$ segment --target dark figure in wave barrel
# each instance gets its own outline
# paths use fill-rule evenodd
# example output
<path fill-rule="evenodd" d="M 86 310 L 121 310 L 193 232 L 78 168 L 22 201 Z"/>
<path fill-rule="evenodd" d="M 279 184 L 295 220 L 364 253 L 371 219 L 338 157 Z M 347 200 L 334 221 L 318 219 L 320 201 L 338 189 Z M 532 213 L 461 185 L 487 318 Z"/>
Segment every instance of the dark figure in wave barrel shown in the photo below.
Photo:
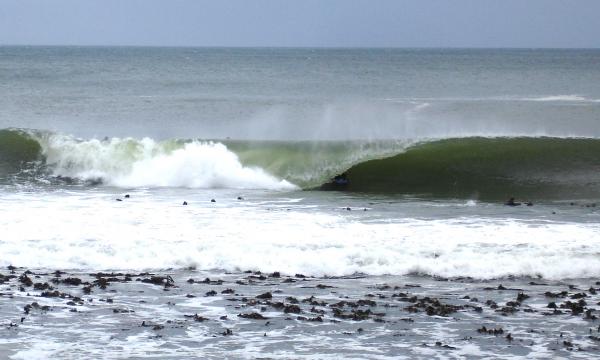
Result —
<path fill-rule="evenodd" d="M 347 190 L 348 186 L 349 186 L 350 182 L 346 173 L 342 173 L 342 174 L 337 175 L 334 177 L 328 182 L 324 184 L 320 187 L 321 190 L 334 191 L 340 191 Z"/>

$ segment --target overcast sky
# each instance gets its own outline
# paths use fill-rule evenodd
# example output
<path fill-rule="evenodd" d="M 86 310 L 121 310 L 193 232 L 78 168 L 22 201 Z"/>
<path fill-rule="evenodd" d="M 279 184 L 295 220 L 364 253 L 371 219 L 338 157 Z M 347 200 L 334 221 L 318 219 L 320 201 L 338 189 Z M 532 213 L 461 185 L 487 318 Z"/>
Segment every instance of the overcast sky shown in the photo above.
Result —
<path fill-rule="evenodd" d="M 61 45 L 124 45 L 199 46 L 390 47 L 600 47 L 600 0 L 295 0 L 51 0 L 0 0 L 0 44 Z"/>

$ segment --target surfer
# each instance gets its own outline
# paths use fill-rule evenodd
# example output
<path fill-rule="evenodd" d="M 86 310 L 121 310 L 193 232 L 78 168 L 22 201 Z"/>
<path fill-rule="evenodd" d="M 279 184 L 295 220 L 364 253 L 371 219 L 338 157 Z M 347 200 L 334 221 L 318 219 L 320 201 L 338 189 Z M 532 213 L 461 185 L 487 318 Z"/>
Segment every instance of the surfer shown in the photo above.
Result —
<path fill-rule="evenodd" d="M 514 197 L 512 197 L 506 201 L 505 204 L 507 206 L 520 206 L 521 204 L 522 203 L 516 202 L 515 201 Z"/>
<path fill-rule="evenodd" d="M 349 182 L 349 180 L 346 173 L 341 173 L 343 174 L 336 175 L 332 180 L 332 182 L 338 185 L 347 185 Z"/>
<path fill-rule="evenodd" d="M 349 185 L 350 181 L 346 173 L 344 173 L 336 175 L 332 178 L 326 183 L 320 186 L 320 190 L 333 191 L 339 191 L 347 189 L 348 185 Z"/>

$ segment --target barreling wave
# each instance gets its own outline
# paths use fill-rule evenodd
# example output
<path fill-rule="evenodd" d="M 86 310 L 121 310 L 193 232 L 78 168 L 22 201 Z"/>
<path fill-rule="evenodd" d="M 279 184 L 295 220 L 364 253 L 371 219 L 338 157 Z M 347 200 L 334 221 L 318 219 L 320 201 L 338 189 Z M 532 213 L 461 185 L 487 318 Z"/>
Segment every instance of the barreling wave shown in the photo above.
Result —
<path fill-rule="evenodd" d="M 544 199 L 600 199 L 600 139 L 583 138 L 529 137 L 472 137 L 407 141 L 286 142 L 244 141 L 208 141 L 175 139 L 160 141 L 149 139 L 116 138 L 83 140 L 52 132 L 0 129 L 0 170 L 5 179 L 22 179 L 27 176 L 50 181 L 102 184 L 123 187 L 174 187 L 264 189 L 324 189 L 333 175 L 346 172 L 351 183 L 339 190 L 386 194 L 408 194 L 422 196 L 491 199 L 503 199 L 510 196 L 529 200 Z"/>
<path fill-rule="evenodd" d="M 511 196 L 527 199 L 549 199 L 600 198 L 600 139 L 539 137 L 495 138 L 472 137 L 437 140 L 412 146 L 404 152 L 389 158 L 364 162 L 351 167 L 347 172 L 350 182 L 346 190 L 367 192 L 422 194 L 438 197 L 466 197 L 486 199 L 501 199 Z"/>

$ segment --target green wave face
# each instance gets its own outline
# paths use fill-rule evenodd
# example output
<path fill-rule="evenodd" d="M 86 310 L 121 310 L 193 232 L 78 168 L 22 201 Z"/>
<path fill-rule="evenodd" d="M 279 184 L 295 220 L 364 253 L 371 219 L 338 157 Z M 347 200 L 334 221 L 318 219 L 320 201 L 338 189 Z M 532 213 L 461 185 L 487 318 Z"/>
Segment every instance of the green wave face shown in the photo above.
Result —
<path fill-rule="evenodd" d="M 552 138 L 475 138 L 448 139 L 418 144 L 410 148 L 406 152 L 384 159 L 364 162 L 351 167 L 347 173 L 351 182 L 346 190 L 363 192 L 415 194 L 438 197 L 478 198 L 483 199 L 505 199 L 511 196 L 522 199 L 555 199 L 600 198 L 600 140 L 594 139 Z"/>
<path fill-rule="evenodd" d="M 40 144 L 24 131 L 9 129 L 2 129 L 0 132 L 0 176 L 17 173 L 30 166 L 32 162 L 40 160 L 41 150 Z"/>

